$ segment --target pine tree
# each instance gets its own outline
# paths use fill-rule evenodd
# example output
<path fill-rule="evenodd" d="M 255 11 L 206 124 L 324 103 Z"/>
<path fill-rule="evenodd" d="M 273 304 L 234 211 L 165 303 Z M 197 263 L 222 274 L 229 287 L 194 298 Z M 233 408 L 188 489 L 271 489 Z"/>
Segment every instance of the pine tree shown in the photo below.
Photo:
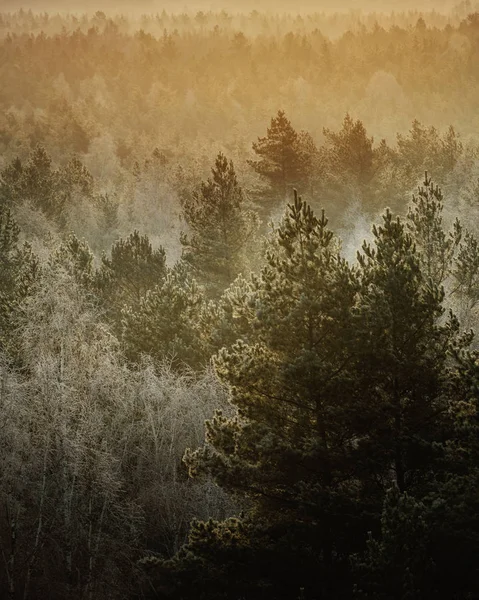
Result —
<path fill-rule="evenodd" d="M 95 285 L 95 279 L 94 256 L 88 244 L 85 240 L 80 240 L 73 232 L 62 241 L 62 242 L 51 255 L 49 261 L 50 265 L 61 265 L 69 275 L 73 277 L 78 284 L 82 285 L 85 290 L 93 292 Z"/>
<path fill-rule="evenodd" d="M 66 224 L 65 210 L 74 200 L 79 201 L 75 194 L 79 194 L 81 198 L 92 199 L 94 183 L 93 177 L 77 157 L 73 157 L 65 166 L 57 169 L 53 167 L 51 158 L 42 146 L 37 146 L 31 153 L 28 159 L 24 164 L 16 157 L 2 172 L 0 178 L 0 197 L 5 204 L 10 207 L 27 202 L 34 208 L 43 212 L 48 218 L 53 220 L 63 228 Z"/>
<path fill-rule="evenodd" d="M 37 276 L 39 267 L 37 258 L 34 254 L 29 244 L 19 245 L 20 230 L 12 216 L 10 209 L 0 206 L 0 345 L 0 349 L 15 361 L 18 357 L 18 341 L 15 335 L 22 309 L 22 303 L 29 294 Z"/>
<path fill-rule="evenodd" d="M 398 152 L 397 160 L 408 181 L 412 183 L 416 178 L 419 169 L 435 173 L 435 177 L 442 183 L 453 171 L 456 165 L 465 152 L 458 135 L 452 126 L 441 136 L 440 132 L 434 127 L 427 127 L 423 125 L 416 119 L 412 124 L 411 128 L 407 135 L 397 134 L 397 141 Z"/>
<path fill-rule="evenodd" d="M 138 306 L 142 297 L 151 289 L 163 281 L 166 274 L 166 255 L 163 248 L 153 249 L 147 236 L 141 236 L 138 231 L 134 231 L 128 238 L 119 240 L 112 245 L 110 257 L 102 256 L 102 264 L 96 276 L 96 286 L 102 299 L 106 312 L 117 330 L 121 332 L 121 311 L 126 306 Z"/>
<path fill-rule="evenodd" d="M 73 156 L 66 165 L 57 171 L 58 187 L 62 194 L 64 203 L 69 204 L 73 199 L 74 192 L 77 191 L 85 198 L 92 198 L 94 189 L 94 180 L 92 175 L 77 157 Z"/>
<path fill-rule="evenodd" d="M 476 307 L 479 301 L 479 243 L 477 239 L 473 234 L 466 230 L 458 249 L 452 268 L 452 292 L 464 305 L 465 318 L 470 317 L 471 313 Z"/>
<path fill-rule="evenodd" d="M 359 599 L 366 598 L 373 600 L 410 600 L 430 597 L 434 571 L 434 564 L 430 556 L 431 534 L 427 507 L 421 502 L 405 493 L 401 494 L 397 488 L 392 487 L 386 495 L 381 520 L 381 537 L 379 541 L 370 537 L 367 544 L 367 549 L 362 557 L 357 556 L 353 557 L 353 565 L 360 581 L 355 590 L 354 597 Z"/>
<path fill-rule="evenodd" d="M 51 158 L 43 147 L 37 146 L 31 154 L 23 169 L 22 177 L 19 182 L 21 198 L 24 201 L 28 201 L 36 208 L 45 213 L 48 218 L 60 218 L 64 207 L 64 199 L 58 193 L 58 181 L 52 165 Z"/>
<path fill-rule="evenodd" d="M 244 193 L 238 183 L 233 164 L 221 152 L 216 159 L 211 178 L 201 184 L 200 190 L 195 192 L 191 200 L 186 200 L 183 209 L 183 215 L 190 232 L 181 236 L 183 248 L 182 259 L 191 269 L 193 275 L 212 297 L 218 297 L 245 266 L 245 252 L 247 245 L 252 243 L 257 229 L 257 218 L 254 212 L 249 209 Z"/>
<path fill-rule="evenodd" d="M 393 153 L 383 139 L 375 148 L 373 138 L 368 136 L 366 129 L 362 121 L 353 119 L 348 113 L 344 119 L 340 130 L 336 132 L 324 128 L 325 145 L 320 149 L 323 166 L 322 191 L 329 200 L 334 215 L 341 218 L 346 210 L 351 199 L 358 201 L 363 211 L 374 212 L 384 207 L 384 189 L 388 191 L 388 202 L 391 202 L 391 175 L 388 171 L 391 167 Z"/>
<path fill-rule="evenodd" d="M 436 473 L 435 484 L 430 491 L 427 499 L 430 507 L 428 517 L 433 534 L 431 541 L 431 556 L 436 564 L 438 597 L 446 599 L 453 597 L 464 599 L 476 597 L 479 593 L 479 571 L 476 562 L 472 559 L 479 551 L 479 500 L 477 494 L 479 483 L 479 425 L 479 353 L 468 348 L 466 343 L 472 341 L 474 335 L 470 332 L 465 334 L 461 343 L 455 345 L 452 352 L 454 358 L 447 381 L 448 389 L 448 413 L 451 419 L 447 433 L 447 442 L 445 446 L 445 464 L 442 472 Z"/>
<path fill-rule="evenodd" d="M 122 313 L 122 339 L 125 345 L 125 351 L 128 358 L 138 363 L 143 355 L 151 357 L 159 363 L 169 363 L 173 368 L 181 370 L 187 367 L 197 369 L 205 366 L 209 358 L 201 330 L 201 312 L 204 305 L 204 297 L 194 280 L 190 280 L 180 268 L 168 271 L 162 283 L 147 291 L 138 304 L 126 306 Z"/>
<path fill-rule="evenodd" d="M 394 218 L 388 209 L 383 217 L 383 225 L 373 227 L 374 247 L 364 243 L 362 254 L 357 254 L 361 267 L 362 287 L 358 309 L 364 331 L 361 355 L 362 392 L 368 399 L 369 410 L 364 411 L 370 421 L 365 425 L 369 431 L 364 440 L 364 455 L 370 469 L 382 477 L 392 474 L 393 480 L 402 493 L 420 484 L 424 471 L 433 466 L 435 458 L 435 442 L 446 407 L 443 389 L 443 380 L 449 349 L 457 337 L 459 324 L 454 317 L 444 318 L 444 290 L 421 268 L 425 263 L 403 221 Z"/>
<path fill-rule="evenodd" d="M 249 165 L 268 182 L 270 189 L 269 198 L 261 199 L 262 207 L 262 212 L 268 213 L 274 205 L 281 203 L 292 191 L 294 187 L 304 189 L 309 187 L 309 182 L 314 166 L 314 162 L 317 155 L 317 150 L 310 135 L 305 132 L 296 132 L 287 118 L 284 111 L 279 110 L 276 117 L 272 118 L 265 137 L 259 137 L 257 142 L 253 143 L 253 149 L 259 160 L 248 160 Z"/>
<path fill-rule="evenodd" d="M 381 225 L 373 228 L 374 243 L 364 245 L 354 270 L 340 256 L 337 243 L 323 215 L 317 219 L 310 207 L 297 196 L 268 244 L 263 271 L 232 288 L 230 318 L 238 323 L 239 338 L 231 347 L 222 349 L 214 360 L 216 372 L 229 389 L 234 415 L 219 412 L 207 424 L 206 445 L 184 456 L 192 476 L 211 475 L 219 485 L 245 502 L 245 512 L 237 519 L 193 523 L 189 542 L 172 561 L 148 560 L 153 578 L 183 598 L 323 598 L 351 598 L 354 577 L 359 577 L 357 591 L 374 598 L 418 598 L 440 590 L 433 563 L 447 561 L 447 523 L 442 519 L 447 503 L 454 507 L 450 512 L 457 552 L 477 547 L 467 542 L 460 528 L 464 502 L 474 513 L 473 477 L 451 478 L 452 469 L 460 469 L 460 445 L 455 446 L 453 398 L 464 397 L 464 388 L 452 389 L 455 356 L 465 351 L 471 336 L 459 336 L 459 322 L 451 315 L 445 318 L 444 291 L 425 271 L 426 262 L 403 221 L 386 211 Z M 471 358 L 468 369 L 477 371 L 477 358 Z M 351 572 L 349 558 L 357 557 L 355 572 Z M 458 368 L 458 382 L 465 382 Z M 473 375 L 473 399 L 477 381 Z"/>
<path fill-rule="evenodd" d="M 374 138 L 369 138 L 363 123 L 359 120 L 354 121 L 348 113 L 344 119 L 341 130 L 336 133 L 328 129 L 323 130 L 327 155 L 327 160 L 329 168 L 336 177 L 349 180 L 353 185 L 364 187 L 370 182 L 376 171 L 375 158 L 375 151 L 373 147 Z"/>
<path fill-rule="evenodd" d="M 209 473 L 227 490 L 247 499 L 251 507 L 243 519 L 194 526 L 190 545 L 179 560 L 185 569 L 195 569 L 195 561 L 204 566 L 200 579 L 205 580 L 205 569 L 216 577 L 218 598 L 234 587 L 231 597 L 270 598 L 292 598 L 304 586 L 309 597 L 330 592 L 336 575 L 338 588 L 346 582 L 338 574 L 346 567 L 340 557 L 344 542 L 344 530 L 353 523 L 359 489 L 351 480 L 354 431 L 348 415 L 352 396 L 349 373 L 354 361 L 349 348 L 352 334 L 351 321 L 357 286 L 351 270 L 338 253 L 338 246 L 324 216 L 317 218 L 309 206 L 296 195 L 282 223 L 275 231 L 266 255 L 266 265 L 259 275 L 252 278 L 242 303 L 237 295 L 235 310 L 249 325 L 249 333 L 229 349 L 223 349 L 215 360 L 216 372 L 229 387 L 236 414 L 231 418 L 219 412 L 207 425 L 207 445 L 186 458 L 192 474 Z M 193 587 L 195 595 L 204 591 Z"/>
<path fill-rule="evenodd" d="M 23 166 L 21 160 L 17 157 L 0 173 L 0 194 L 1 204 L 7 207 L 11 207 L 19 203 L 22 199 L 22 192 L 20 184 L 23 174 Z"/>
<path fill-rule="evenodd" d="M 462 191 L 461 195 L 468 209 L 474 210 L 479 204 L 479 178 L 475 178 L 472 182 L 465 186 Z"/>
<path fill-rule="evenodd" d="M 462 237 L 462 228 L 457 218 L 451 231 L 448 235 L 444 230 L 442 215 L 443 209 L 443 195 L 441 189 L 433 184 L 426 171 L 423 186 L 419 188 L 418 195 L 413 197 L 407 216 L 407 227 L 417 247 L 421 263 L 421 271 L 426 278 L 430 278 L 437 287 L 443 285 L 451 272 L 454 256 Z"/>

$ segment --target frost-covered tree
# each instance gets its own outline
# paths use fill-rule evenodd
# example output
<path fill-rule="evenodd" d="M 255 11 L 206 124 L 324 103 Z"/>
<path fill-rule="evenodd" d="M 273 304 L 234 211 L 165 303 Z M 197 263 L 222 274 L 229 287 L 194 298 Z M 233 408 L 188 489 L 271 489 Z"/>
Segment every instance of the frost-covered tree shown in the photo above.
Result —
<path fill-rule="evenodd" d="M 391 488 L 386 495 L 381 518 L 381 539 L 368 538 L 367 548 L 363 556 L 353 556 L 353 565 L 360 583 L 355 587 L 353 597 L 359 599 L 368 598 L 376 600 L 407 600 L 414 598 L 430 597 L 435 565 L 430 555 L 431 525 L 428 521 L 427 509 L 424 504 L 406 493 L 400 493 L 397 488 Z"/>
<path fill-rule="evenodd" d="M 23 162 L 16 157 L 2 172 L 0 176 L 0 196 L 7 205 L 12 206 L 28 203 L 33 209 L 41 211 L 50 219 L 62 226 L 66 226 L 67 218 L 67 210 L 72 203 L 84 200 L 91 200 L 93 196 L 93 177 L 77 157 L 72 157 L 67 164 L 59 168 L 54 167 L 51 158 L 43 146 L 36 146 L 32 151 L 27 161 Z"/>
<path fill-rule="evenodd" d="M 121 587 L 120 574 L 132 557 L 138 539 L 141 511 L 124 493 L 118 448 L 118 432 L 112 431 L 111 425 L 118 412 L 118 403 L 112 392 L 114 366 L 116 362 L 114 339 L 97 317 L 82 289 L 60 265 L 45 265 L 33 292 L 25 303 L 19 328 L 23 374 L 3 374 L 1 401 L 6 428 L 0 459 L 10 477 L 0 483 L 1 504 L 8 509 L 1 513 L 2 551 L 10 557 L 7 576 L 11 596 L 28 598 L 41 596 L 79 598 L 84 592 L 89 597 L 101 597 L 108 586 L 115 597 Z M 16 430 L 20 431 L 21 448 L 11 436 Z"/>
<path fill-rule="evenodd" d="M 80 240 L 75 234 L 71 233 L 60 244 L 52 253 L 48 260 L 51 265 L 57 265 L 62 267 L 75 279 L 76 283 L 81 284 L 87 290 L 93 290 L 95 283 L 95 279 L 94 256 L 88 244 L 85 240 Z"/>
<path fill-rule="evenodd" d="M 180 267 L 169 270 L 162 283 L 147 291 L 137 304 L 125 307 L 122 314 L 122 339 L 125 344 L 125 351 L 130 360 L 139 361 L 142 355 L 147 355 L 161 363 L 167 361 L 176 369 L 205 367 L 209 359 L 208 344 L 201 326 L 201 313 L 206 308 L 204 295 L 195 281 L 187 277 Z"/>
<path fill-rule="evenodd" d="M 430 519 L 422 525 L 420 509 L 444 475 L 448 443 L 452 440 L 450 409 L 451 356 L 470 342 L 470 336 L 460 337 L 457 319 L 444 317 L 444 290 L 423 271 L 425 263 L 404 222 L 386 210 L 382 224 L 373 228 L 373 243 L 364 245 L 356 268 L 351 268 L 341 257 L 324 215 L 319 219 L 298 196 L 269 242 L 264 269 L 232 293 L 232 318 L 240 321 L 238 341 L 218 354 L 214 361 L 217 373 L 228 386 L 235 413 L 232 417 L 219 412 L 207 424 L 206 445 L 185 455 L 192 475 L 210 474 L 222 486 L 248 503 L 240 518 L 194 523 L 187 546 L 171 561 L 146 560 L 153 578 L 182 597 L 287 598 L 302 594 L 306 598 L 351 598 L 354 580 L 348 557 L 363 556 L 370 572 L 392 573 L 398 598 L 426 590 L 430 580 L 420 571 L 428 562 Z M 401 537 L 401 510 L 393 509 L 381 542 L 371 542 L 367 559 L 367 531 L 379 532 L 383 502 L 391 486 L 404 498 L 412 496 L 403 508 L 415 529 Z M 416 544 L 415 554 L 405 559 L 402 544 Z M 378 598 L 386 597 L 392 583 L 383 580 Z"/>
<path fill-rule="evenodd" d="M 374 142 L 373 138 L 368 137 L 364 124 L 359 120 L 354 121 L 351 116 L 347 114 L 338 133 L 324 128 L 326 159 L 330 170 L 336 177 L 350 182 L 357 186 L 365 186 L 370 182 L 376 171 Z"/>
<path fill-rule="evenodd" d="M 131 568 L 141 549 L 171 555 L 185 542 L 189 522 L 194 516 L 223 518 L 232 512 L 228 495 L 207 480 L 200 482 L 189 480 L 181 459 L 186 447 L 204 443 L 204 419 L 226 404 L 225 391 L 209 371 L 200 376 L 177 374 L 166 365 L 139 364 L 130 370 L 125 364 L 118 342 L 101 319 L 90 295 L 61 262 L 52 259 L 43 265 L 41 275 L 25 304 L 18 330 L 23 370 L 17 371 L 0 355 L 0 409 L 2 416 L 2 443 L 0 447 L 0 551 L 5 559 L 0 574 L 0 596 L 7 598 L 124 598 L 135 593 Z"/>
<path fill-rule="evenodd" d="M 38 260 L 28 243 L 20 244 L 19 240 L 20 230 L 15 221 L 9 208 L 0 206 L 0 340 L 0 351 L 15 359 L 18 348 L 16 332 L 22 309 L 22 303 L 30 292 L 38 273 Z"/>

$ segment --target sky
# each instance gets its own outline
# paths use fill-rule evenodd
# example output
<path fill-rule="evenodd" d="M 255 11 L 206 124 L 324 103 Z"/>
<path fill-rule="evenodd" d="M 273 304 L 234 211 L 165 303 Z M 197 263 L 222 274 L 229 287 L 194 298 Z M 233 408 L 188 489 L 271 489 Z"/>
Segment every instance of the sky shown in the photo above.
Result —
<path fill-rule="evenodd" d="M 102 0 L 0 0 L 0 11 L 15 11 L 21 8 L 34 10 L 35 12 L 52 11 L 93 12 L 99 10 L 111 12 L 157 12 L 165 9 L 170 12 L 177 12 L 205 10 L 219 10 L 224 9 L 230 12 L 248 12 L 255 9 L 259 11 L 272 12 L 285 11 L 289 12 L 342 11 L 357 10 L 367 12 L 371 11 L 384 12 L 410 10 L 430 10 L 445 11 L 459 3 L 452 0 L 277 0 Z"/>

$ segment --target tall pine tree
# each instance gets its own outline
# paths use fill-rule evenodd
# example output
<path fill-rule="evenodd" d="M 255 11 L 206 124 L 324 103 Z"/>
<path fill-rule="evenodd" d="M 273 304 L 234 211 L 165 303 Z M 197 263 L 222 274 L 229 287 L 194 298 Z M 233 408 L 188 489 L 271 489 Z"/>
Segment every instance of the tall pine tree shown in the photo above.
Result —
<path fill-rule="evenodd" d="M 179 573 L 191 572 L 179 585 L 185 584 L 182 594 L 205 598 L 295 598 L 304 587 L 308 598 L 321 597 L 346 584 L 346 546 L 351 542 L 343 535 L 346 529 L 355 527 L 357 499 L 362 493 L 352 477 L 355 433 L 349 414 L 353 397 L 350 372 L 354 365 L 352 315 L 358 284 L 347 263 L 339 256 L 338 245 L 323 215 L 318 219 L 309 206 L 296 195 L 282 223 L 275 231 L 266 254 L 266 265 L 259 275 L 252 277 L 246 294 L 235 296 L 235 313 L 249 323 L 248 333 L 228 350 L 221 351 L 215 361 L 216 372 L 229 387 L 236 412 L 232 417 L 219 413 L 207 424 L 207 445 L 186 457 L 192 474 L 209 473 L 224 488 L 244 499 L 249 507 L 242 519 L 194 525 L 190 543 L 175 561 L 161 567 L 178 581 Z"/>
<path fill-rule="evenodd" d="M 269 185 L 269 192 L 259 200 L 262 215 L 268 216 L 272 208 L 278 205 L 282 205 L 284 201 L 292 192 L 293 188 L 304 190 L 309 189 L 314 170 L 318 156 L 318 151 L 310 135 L 303 131 L 298 133 L 292 126 L 284 111 L 279 110 L 276 117 L 272 118 L 265 137 L 260 137 L 252 146 L 257 158 L 247 162 Z"/>
<path fill-rule="evenodd" d="M 238 183 L 233 164 L 221 152 L 217 157 L 212 172 L 212 177 L 202 183 L 199 190 L 195 191 L 192 198 L 184 202 L 183 215 L 190 232 L 182 234 L 181 241 L 183 248 L 182 260 L 189 266 L 194 277 L 200 284 L 204 285 L 209 296 L 218 297 L 246 265 L 246 250 L 254 241 L 254 235 L 257 229 L 257 216 L 249 207 L 245 195 Z"/>
<path fill-rule="evenodd" d="M 121 311 L 126 306 L 138 306 L 142 297 L 151 289 L 162 282 L 166 275 L 166 255 L 163 248 L 153 249 L 147 235 L 143 236 L 137 231 L 135 231 L 125 239 L 121 239 L 113 244 L 110 257 L 103 255 L 101 267 L 96 276 L 96 286 L 101 297 L 107 314 L 112 321 L 117 331 L 121 333 Z"/>

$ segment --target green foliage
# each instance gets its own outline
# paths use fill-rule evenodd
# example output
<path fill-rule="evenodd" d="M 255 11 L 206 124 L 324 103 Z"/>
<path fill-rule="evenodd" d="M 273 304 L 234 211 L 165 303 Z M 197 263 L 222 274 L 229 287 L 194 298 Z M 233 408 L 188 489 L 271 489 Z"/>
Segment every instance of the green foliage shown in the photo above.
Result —
<path fill-rule="evenodd" d="M 199 191 L 194 192 L 192 198 L 184 202 L 183 215 L 190 232 L 181 236 L 183 250 L 182 259 L 191 269 L 193 275 L 205 287 L 208 294 L 213 297 L 218 297 L 246 265 L 246 248 L 253 243 L 258 224 L 256 214 L 249 208 L 242 190 L 238 183 L 232 161 L 228 161 L 221 152 L 216 159 L 211 178 L 201 184 Z"/>
<path fill-rule="evenodd" d="M 229 349 L 222 350 L 215 360 L 216 372 L 231 390 L 231 400 L 238 412 L 231 418 L 219 413 L 207 425 L 207 446 L 186 457 L 192 474 L 210 473 L 220 485 L 252 503 L 245 555 L 248 564 L 255 564 L 255 548 L 262 555 L 260 567 L 242 584 L 234 573 L 226 570 L 220 577 L 232 577 L 238 585 L 247 585 L 248 596 L 255 597 L 255 589 L 268 590 L 267 594 L 292 594 L 303 585 L 312 594 L 329 589 L 335 576 L 342 570 L 342 560 L 333 558 L 345 541 L 341 532 L 356 511 L 352 503 L 360 492 L 351 479 L 353 431 L 345 417 L 351 407 L 348 403 L 351 311 L 358 285 L 348 265 L 339 257 L 336 242 L 324 216 L 318 219 L 307 204 L 296 195 L 279 227 L 275 230 L 266 254 L 266 265 L 259 275 L 252 277 L 246 294 L 236 294 L 234 310 L 248 325 L 248 334 Z M 266 557 L 275 567 L 274 572 L 264 572 Z M 186 550 L 195 552 L 194 545 Z"/>
<path fill-rule="evenodd" d="M 8 208 L 0 207 L 0 340 L 0 351 L 14 360 L 18 359 L 18 347 L 19 341 L 16 334 L 16 330 L 18 326 L 18 320 L 22 312 L 22 303 L 30 292 L 37 276 L 39 267 L 38 260 L 28 243 L 19 244 L 19 237 L 20 231 Z"/>
<path fill-rule="evenodd" d="M 204 295 L 194 280 L 189 280 L 180 270 L 168 270 L 162 283 L 147 291 L 138 303 L 127 305 L 122 312 L 122 338 L 125 344 L 126 355 L 130 360 L 139 361 L 142 355 L 148 355 L 160 363 L 167 361 L 174 369 L 197 368 L 205 367 L 209 359 L 208 348 L 200 326 L 201 311 L 204 304 Z"/>
<path fill-rule="evenodd" d="M 141 236 L 138 231 L 134 231 L 128 238 L 119 240 L 112 245 L 110 257 L 103 255 L 101 267 L 96 275 L 96 284 L 107 314 L 117 330 L 121 332 L 121 311 L 126 306 L 137 307 L 146 292 L 162 282 L 166 275 L 166 255 L 163 248 L 153 249 L 147 236 Z"/>
<path fill-rule="evenodd" d="M 206 425 L 206 446 L 185 455 L 192 476 L 211 475 L 222 487 L 247 502 L 247 511 L 240 520 L 194 524 L 189 542 L 174 560 L 153 565 L 153 580 L 162 573 L 168 589 L 161 593 L 192 597 L 293 597 L 302 587 L 305 598 L 350 598 L 354 576 L 359 582 L 356 591 L 375 598 L 428 598 L 431 589 L 436 589 L 431 532 L 437 518 L 438 482 L 446 476 L 448 457 L 446 440 L 452 440 L 450 404 L 451 356 L 465 352 L 471 338 L 458 336 L 458 321 L 452 316 L 444 319 L 444 290 L 427 274 L 424 257 L 407 229 L 411 227 L 418 239 L 428 203 L 414 203 L 408 223 L 385 212 L 382 225 L 373 227 L 374 244 L 364 244 L 357 269 L 352 269 L 339 255 L 337 243 L 323 215 L 318 219 L 298 195 L 268 242 L 263 270 L 246 282 L 240 280 L 223 298 L 231 306 L 230 323 L 236 322 L 239 340 L 214 358 L 216 372 L 229 389 L 235 414 L 231 416 L 218 412 Z M 381 532 L 381 538 L 365 540 L 367 530 Z M 352 575 L 347 558 L 355 555 L 356 569 Z M 436 209 L 432 222 L 438 224 Z"/>
<path fill-rule="evenodd" d="M 479 204 L 479 178 L 478 178 L 470 184 L 466 186 L 464 190 L 462 195 L 467 205 L 470 210 L 474 210 Z"/>
<path fill-rule="evenodd" d="M 114 230 L 118 225 L 118 203 L 112 198 L 107 194 L 100 194 L 95 197 L 94 202 L 100 209 L 103 217 L 104 229 L 108 231 Z"/>
<path fill-rule="evenodd" d="M 31 154 L 27 162 L 23 167 L 15 169 L 15 174 L 20 176 L 16 179 L 11 180 L 13 184 L 13 189 L 8 189 L 6 192 L 7 197 L 19 198 L 21 202 L 25 201 L 29 202 L 36 208 L 43 211 L 48 217 L 57 218 L 61 215 L 63 208 L 63 202 L 57 196 L 56 183 L 54 174 L 51 163 L 51 159 L 43 147 L 37 146 Z"/>
<path fill-rule="evenodd" d="M 341 130 L 336 133 L 328 129 L 324 129 L 325 143 L 324 149 L 329 171 L 333 176 L 351 184 L 363 188 L 370 183 L 377 170 L 376 157 L 378 151 L 373 148 L 373 138 L 369 138 L 363 123 L 359 120 L 354 121 L 348 113 L 343 121 Z"/>
<path fill-rule="evenodd" d="M 380 542 L 370 537 L 367 543 L 367 549 L 362 557 L 354 557 L 353 564 L 362 582 L 355 588 L 354 598 L 368 598 L 372 600 L 419 600 L 423 598 L 431 598 L 431 582 L 434 565 L 430 557 L 430 528 L 426 516 L 427 510 L 425 506 L 406 493 L 401 494 L 397 488 L 392 488 L 386 495 L 381 520 L 381 537 Z"/>
<path fill-rule="evenodd" d="M 441 416 L 446 410 L 443 392 L 443 381 L 449 349 L 456 340 L 459 326 L 452 313 L 448 320 L 443 320 L 444 291 L 421 269 L 423 261 L 404 223 L 386 210 L 382 226 L 373 226 L 375 248 L 365 243 L 358 257 L 362 271 L 362 289 L 358 310 L 364 331 L 360 356 L 360 372 L 367 394 L 367 402 L 371 410 L 368 415 L 370 431 L 365 442 L 365 455 L 374 470 L 383 468 L 383 478 L 392 467 L 396 484 L 401 492 L 420 484 L 424 472 L 434 461 L 434 441 L 437 437 Z"/>
<path fill-rule="evenodd" d="M 410 180 L 415 178 L 419 170 L 434 172 L 439 180 L 443 181 L 454 169 L 464 152 L 464 147 L 452 125 L 442 136 L 434 126 L 426 127 L 415 118 L 407 135 L 397 134 L 398 159 L 399 163 Z"/>
<path fill-rule="evenodd" d="M 94 181 L 91 174 L 88 170 L 75 155 L 65 166 L 65 167 L 58 170 L 59 187 L 64 191 L 64 200 L 66 204 L 73 200 L 73 195 L 76 189 L 85 197 L 89 198 L 93 195 L 94 187 Z"/>
<path fill-rule="evenodd" d="M 479 301 L 479 244 L 476 237 L 468 231 L 465 231 L 462 242 L 460 243 L 453 267 L 452 278 L 453 276 L 453 292 L 466 302 L 469 310 L 474 309 Z"/>
<path fill-rule="evenodd" d="M 444 231 L 442 215 L 443 207 L 443 195 L 441 189 L 433 184 L 426 171 L 424 186 L 419 188 L 418 196 L 413 196 L 412 203 L 407 214 L 408 228 L 420 254 L 422 273 L 437 286 L 442 286 L 450 274 L 453 264 L 454 256 L 462 237 L 462 228 L 457 218 L 454 224 L 452 232 L 448 235 Z"/>
<path fill-rule="evenodd" d="M 52 161 L 45 149 L 41 146 L 37 146 L 31 153 L 24 165 L 18 158 L 14 160 L 2 171 L 0 179 L 0 198 L 9 206 L 13 206 L 28 203 L 35 209 L 42 211 L 48 217 L 61 225 L 65 225 L 65 209 L 73 202 L 78 200 L 76 193 L 85 198 L 91 198 L 93 191 L 93 179 L 91 175 L 78 158 L 74 157 L 63 167 L 55 170 L 52 166 Z"/>
<path fill-rule="evenodd" d="M 478 16 L 468 0 L 446 15 L 438 11 L 367 15 L 220 13 L 133 15 L 51 15 L 23 10 L 1 15 L 0 173 L 0 597 L 98 600 L 147 596 L 217 600 L 349 600 L 353 597 L 407 600 L 471 600 L 479 597 L 479 357 L 472 332 L 460 334 L 462 326 L 476 325 L 479 294 L 478 200 L 477 91 Z M 353 266 L 346 262 L 323 214 L 296 196 L 278 225 L 279 204 L 295 185 L 344 229 L 345 248 L 352 248 L 364 233 L 364 218 L 389 207 Z M 265 242 L 262 268 L 249 275 L 256 263 L 258 218 L 248 201 L 254 198 L 262 218 L 275 220 L 272 236 Z M 153 552 L 146 589 L 134 590 L 133 565 L 137 556 Z M 427 168 L 452 200 L 443 206 L 442 190 L 427 177 L 408 207 L 408 197 Z M 210 161 L 220 147 L 232 156 L 235 166 L 220 152 L 208 180 Z M 250 145 L 273 113 L 265 135 Z M 305 130 L 295 130 L 280 106 Z M 96 269 L 97 254 L 112 247 Z M 169 269 L 163 246 L 171 259 L 182 259 Z M 375 141 L 370 132 L 398 142 Z M 187 231 L 178 241 L 181 218 Z M 215 372 L 207 368 L 213 351 Z M 239 515 L 231 519 L 233 498 Z"/>
<path fill-rule="evenodd" d="M 76 235 L 72 233 L 65 238 L 51 256 L 49 261 L 52 266 L 56 264 L 64 268 L 69 275 L 86 290 L 92 290 L 95 283 L 95 279 L 94 256 L 88 244 L 85 240 L 78 239 Z"/>
<path fill-rule="evenodd" d="M 270 195 L 277 204 L 290 194 L 294 186 L 304 189 L 309 187 L 309 178 L 311 177 L 317 155 L 317 150 L 313 140 L 306 132 L 297 133 L 286 116 L 284 111 L 279 110 L 276 117 L 272 118 L 265 137 L 259 138 L 257 142 L 253 143 L 253 149 L 259 160 L 249 160 L 248 164 L 269 183 Z M 267 204 L 262 210 L 271 208 Z"/>

